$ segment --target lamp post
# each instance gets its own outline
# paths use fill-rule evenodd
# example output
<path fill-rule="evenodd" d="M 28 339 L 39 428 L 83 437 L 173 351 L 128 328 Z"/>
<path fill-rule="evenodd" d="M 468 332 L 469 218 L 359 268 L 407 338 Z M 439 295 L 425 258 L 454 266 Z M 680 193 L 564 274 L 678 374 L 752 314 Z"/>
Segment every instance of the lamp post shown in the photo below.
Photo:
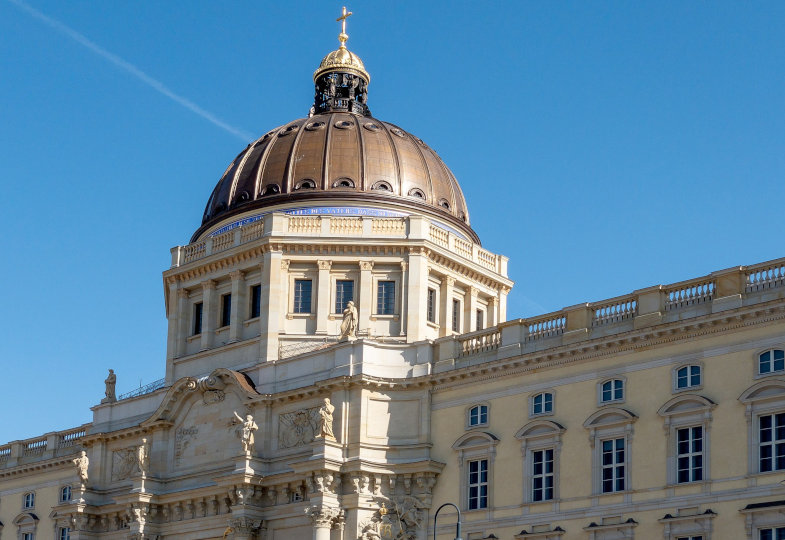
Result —
<path fill-rule="evenodd" d="M 456 531 L 455 540 L 461 540 L 461 513 L 459 508 L 455 504 L 451 503 L 443 503 L 437 510 L 434 515 L 433 526 L 433 540 L 436 540 L 436 529 L 437 517 L 442 508 L 446 506 L 451 506 L 455 508 L 457 512 L 458 516 L 456 526 Z"/>

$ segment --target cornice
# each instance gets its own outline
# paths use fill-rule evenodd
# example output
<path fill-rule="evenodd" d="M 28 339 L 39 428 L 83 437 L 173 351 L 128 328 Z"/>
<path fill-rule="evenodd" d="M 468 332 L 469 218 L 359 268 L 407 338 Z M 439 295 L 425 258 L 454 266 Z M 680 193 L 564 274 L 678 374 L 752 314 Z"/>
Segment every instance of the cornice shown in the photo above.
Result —
<path fill-rule="evenodd" d="M 76 446 L 73 453 L 68 454 L 67 456 L 60 456 L 46 460 L 22 464 L 19 464 L 13 467 L 5 469 L 0 469 L 0 479 L 6 478 L 38 472 L 50 469 L 61 468 L 73 468 L 72 458 L 81 450 L 81 446 Z"/>

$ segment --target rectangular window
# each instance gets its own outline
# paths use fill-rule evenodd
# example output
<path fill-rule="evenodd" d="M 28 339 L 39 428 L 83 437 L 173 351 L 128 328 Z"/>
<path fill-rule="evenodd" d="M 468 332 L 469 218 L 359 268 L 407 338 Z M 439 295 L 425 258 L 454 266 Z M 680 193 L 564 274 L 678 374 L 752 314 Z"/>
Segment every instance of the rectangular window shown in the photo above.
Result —
<path fill-rule="evenodd" d="M 34 540 L 34 533 L 23 533 L 22 536 L 22 540 Z"/>
<path fill-rule="evenodd" d="M 221 327 L 229 326 L 231 322 L 231 294 L 226 294 L 221 296 Z"/>
<path fill-rule="evenodd" d="M 701 535 L 697 535 L 699 536 L 680 536 L 675 539 L 677 540 L 703 540 L 703 536 Z"/>
<path fill-rule="evenodd" d="M 427 291 L 427 321 L 435 323 L 436 311 L 436 293 L 435 289 L 429 288 Z"/>
<path fill-rule="evenodd" d="M 377 315 L 393 315 L 395 311 L 395 281 L 379 281 L 377 285 Z"/>
<path fill-rule="evenodd" d="M 255 285 L 251 287 L 250 301 L 249 318 L 256 318 L 260 316 L 261 306 L 261 285 Z"/>
<path fill-rule="evenodd" d="M 452 305 L 452 331 L 456 332 L 460 332 L 460 310 L 461 304 L 459 300 L 453 298 Z"/>
<path fill-rule="evenodd" d="M 677 430 L 677 483 L 683 483 L 703 480 L 703 428 L 699 426 L 697 427 L 683 428 Z"/>
<path fill-rule="evenodd" d="M 762 374 L 781 371 L 785 370 L 785 350 L 779 349 L 775 349 L 762 353 L 759 357 L 759 372 Z"/>
<path fill-rule="evenodd" d="M 30 508 L 34 508 L 35 504 L 35 494 L 31 492 L 24 495 L 23 503 L 23 507 L 26 509 Z"/>
<path fill-rule="evenodd" d="M 602 441 L 602 493 L 609 493 L 623 491 L 625 490 L 625 438 L 619 438 Z"/>
<path fill-rule="evenodd" d="M 623 380 L 617 379 L 612 379 L 614 380 L 607 381 L 602 384 L 602 394 L 601 398 L 602 402 L 607 402 L 621 400 L 623 399 Z"/>
<path fill-rule="evenodd" d="M 59 540 L 70 540 L 70 528 L 66 527 L 62 528 L 60 528 L 59 533 Z"/>
<path fill-rule="evenodd" d="M 300 279 L 296 279 L 294 283 L 293 313 L 311 313 L 312 289 L 312 280 Z"/>
<path fill-rule="evenodd" d="M 204 303 L 199 302 L 194 304 L 193 317 L 193 335 L 197 335 L 202 333 L 203 304 Z"/>
<path fill-rule="evenodd" d="M 334 313 L 342 314 L 349 301 L 354 301 L 354 280 L 336 280 L 335 309 Z"/>
<path fill-rule="evenodd" d="M 701 385 L 701 366 L 693 365 L 691 366 L 687 366 L 680 368 L 677 372 L 677 388 L 680 389 L 688 388 Z"/>
<path fill-rule="evenodd" d="M 759 452 L 759 460 L 760 472 L 766 472 L 785 469 L 785 413 L 759 416 L 759 439 L 760 443 Z"/>
<path fill-rule="evenodd" d="M 776 528 L 771 528 L 761 529 L 759 532 L 759 540 L 785 540 L 785 527 L 778 527 Z"/>
<path fill-rule="evenodd" d="M 484 312 L 481 310 L 476 310 L 476 330 L 482 330 L 484 327 Z"/>
<path fill-rule="evenodd" d="M 488 407 L 485 405 L 478 405 L 471 408 L 469 412 L 469 426 L 473 426 L 484 425 L 488 423 Z"/>
<path fill-rule="evenodd" d="M 553 449 L 532 451 L 532 501 L 544 501 L 553 499 L 554 472 L 553 463 Z"/>
<path fill-rule="evenodd" d="M 468 510 L 483 509 L 488 507 L 488 459 L 480 459 L 482 460 L 468 461 Z"/>
<path fill-rule="evenodd" d="M 553 406 L 553 398 L 552 393 L 547 392 L 535 395 L 532 402 L 532 414 L 543 414 L 552 412 Z"/>

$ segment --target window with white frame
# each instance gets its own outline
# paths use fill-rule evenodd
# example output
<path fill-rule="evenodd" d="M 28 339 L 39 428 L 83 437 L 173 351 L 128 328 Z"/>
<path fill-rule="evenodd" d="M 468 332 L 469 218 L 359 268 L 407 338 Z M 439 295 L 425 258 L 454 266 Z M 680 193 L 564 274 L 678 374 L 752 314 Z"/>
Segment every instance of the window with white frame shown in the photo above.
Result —
<path fill-rule="evenodd" d="M 452 446 L 457 453 L 460 473 L 460 493 L 461 506 L 463 510 L 478 510 L 489 509 L 493 507 L 493 469 L 498 438 L 487 432 L 473 431 L 467 433 L 458 439 Z"/>
<path fill-rule="evenodd" d="M 59 540 L 70 540 L 70 533 L 71 531 L 69 527 L 62 527 L 60 528 L 59 529 Z"/>
<path fill-rule="evenodd" d="M 542 392 L 534 395 L 531 399 L 531 416 L 552 414 L 554 401 L 552 392 Z"/>
<path fill-rule="evenodd" d="M 451 327 L 453 332 L 460 332 L 461 303 L 459 299 L 452 299 L 452 316 Z"/>
<path fill-rule="evenodd" d="M 483 509 L 488 508 L 488 459 L 480 459 L 478 460 L 472 460 L 467 463 L 467 503 L 466 508 L 469 510 Z"/>
<path fill-rule="evenodd" d="M 22 536 L 22 540 L 34 540 L 34 533 L 22 533 L 21 538 Z"/>
<path fill-rule="evenodd" d="M 39 519 L 33 512 L 24 512 L 16 517 L 13 522 L 17 529 L 17 538 L 24 540 L 34 540 Z"/>
<path fill-rule="evenodd" d="M 522 428 L 514 436 L 521 441 L 521 449 L 524 460 L 523 484 L 524 488 L 524 502 L 530 502 L 534 503 L 554 500 L 558 499 L 558 487 L 559 457 L 561 446 L 561 436 L 565 430 L 560 424 L 547 420 L 534 420 Z"/>
<path fill-rule="evenodd" d="M 709 439 L 712 411 L 716 406 L 715 402 L 696 394 L 680 394 L 668 401 L 657 412 L 664 420 L 664 426 L 668 441 L 666 464 L 667 481 L 669 485 L 703 481 L 710 478 L 709 469 Z"/>
<path fill-rule="evenodd" d="M 335 296 L 334 313 L 338 314 L 342 314 L 349 301 L 354 301 L 354 280 L 340 279 L 335 281 Z"/>
<path fill-rule="evenodd" d="M 433 288 L 427 288 L 427 304 L 426 308 L 427 320 L 428 322 L 435 323 L 436 319 L 436 303 L 437 305 L 436 290 Z"/>
<path fill-rule="evenodd" d="M 630 466 L 629 460 L 630 452 L 630 442 L 632 438 L 633 424 L 638 418 L 630 412 L 624 409 L 614 407 L 601 409 L 590 416 L 583 425 L 589 432 L 589 438 L 592 449 L 592 481 L 593 493 L 598 494 L 627 492 L 631 489 Z"/>
<path fill-rule="evenodd" d="M 676 540 L 704 540 L 703 535 L 695 535 L 691 536 L 680 536 L 676 537 Z"/>
<path fill-rule="evenodd" d="M 759 529 L 759 540 L 785 540 L 785 527 L 770 527 L 766 528 Z"/>
<path fill-rule="evenodd" d="M 395 313 L 396 285 L 395 281 L 391 280 L 379 280 L 377 283 L 377 293 L 376 314 L 381 315 L 392 315 Z"/>
<path fill-rule="evenodd" d="M 785 469 L 785 381 L 778 379 L 771 379 L 767 378 L 750 387 L 738 399 L 745 405 L 748 429 L 748 469 L 750 474 L 769 473 Z"/>
<path fill-rule="evenodd" d="M 29 492 L 24 494 L 23 499 L 23 509 L 30 509 L 35 507 L 35 492 Z"/>
<path fill-rule="evenodd" d="M 468 409 L 467 418 L 467 427 L 470 428 L 488 425 L 488 417 L 489 407 L 485 404 L 479 404 L 473 406 Z"/>
<path fill-rule="evenodd" d="M 476 312 L 476 330 L 480 330 L 484 329 L 484 311 L 481 309 L 477 309 Z"/>
<path fill-rule="evenodd" d="M 71 486 L 70 485 L 66 485 L 61 488 L 60 493 L 60 502 L 67 502 L 71 500 L 72 492 Z"/>
<path fill-rule="evenodd" d="M 770 349 L 758 355 L 758 374 L 763 375 L 777 373 L 785 372 L 785 350 L 781 349 Z"/>
<path fill-rule="evenodd" d="M 690 365 L 685 365 L 677 368 L 674 373 L 674 390 L 679 391 L 696 388 L 702 386 L 702 367 L 699 365 L 692 364 Z"/>
<path fill-rule="evenodd" d="M 312 280 L 308 279 L 294 279 L 293 302 L 292 312 L 299 314 L 309 314 L 312 310 Z"/>
<path fill-rule="evenodd" d="M 602 404 L 624 401 L 624 387 L 625 381 L 621 378 L 614 378 L 602 382 L 599 386 L 599 402 Z"/>

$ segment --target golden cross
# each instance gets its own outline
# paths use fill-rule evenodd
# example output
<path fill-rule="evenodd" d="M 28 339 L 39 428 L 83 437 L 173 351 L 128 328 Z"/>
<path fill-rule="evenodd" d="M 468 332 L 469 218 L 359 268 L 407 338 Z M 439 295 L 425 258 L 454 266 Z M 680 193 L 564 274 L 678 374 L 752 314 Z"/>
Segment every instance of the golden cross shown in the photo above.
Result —
<path fill-rule="evenodd" d="M 342 10 L 342 16 L 336 19 L 337 23 L 339 20 L 341 23 L 341 32 L 339 35 L 339 40 L 341 43 L 341 47 L 348 40 L 348 36 L 346 33 L 346 19 L 353 14 L 351 12 L 347 12 L 345 5 Z"/>

